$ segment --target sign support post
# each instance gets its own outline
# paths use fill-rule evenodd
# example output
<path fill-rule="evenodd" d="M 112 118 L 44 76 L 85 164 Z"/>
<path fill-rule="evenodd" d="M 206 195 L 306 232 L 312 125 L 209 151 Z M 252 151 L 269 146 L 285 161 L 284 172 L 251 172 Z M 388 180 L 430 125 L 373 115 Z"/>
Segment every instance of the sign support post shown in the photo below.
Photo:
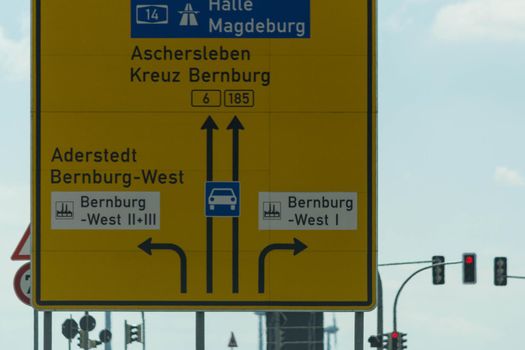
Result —
<path fill-rule="evenodd" d="M 50 311 L 45 311 L 44 314 L 44 327 L 43 331 L 44 333 L 44 337 L 43 350 L 52 350 L 52 312 Z"/>
<path fill-rule="evenodd" d="M 196 350 L 205 350 L 205 313 L 203 312 L 196 312 Z"/>
<path fill-rule="evenodd" d="M 33 313 L 34 317 L 34 350 L 38 350 L 39 344 L 39 320 L 38 310 L 36 309 L 35 308 Z"/>
<path fill-rule="evenodd" d="M 355 350 L 364 350 L 364 314 L 363 312 L 356 312 L 355 315 L 355 329 L 354 333 L 355 345 Z"/>

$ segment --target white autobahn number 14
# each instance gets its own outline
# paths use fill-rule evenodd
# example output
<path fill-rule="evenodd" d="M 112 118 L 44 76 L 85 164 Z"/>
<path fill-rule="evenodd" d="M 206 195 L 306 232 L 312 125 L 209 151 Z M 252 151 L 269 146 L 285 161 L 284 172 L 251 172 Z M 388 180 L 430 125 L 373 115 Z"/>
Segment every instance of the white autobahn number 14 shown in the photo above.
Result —
<path fill-rule="evenodd" d="M 159 17 L 158 10 L 154 8 L 148 8 L 144 11 L 146 11 L 147 20 L 154 20 L 158 21 L 159 19 Z"/>

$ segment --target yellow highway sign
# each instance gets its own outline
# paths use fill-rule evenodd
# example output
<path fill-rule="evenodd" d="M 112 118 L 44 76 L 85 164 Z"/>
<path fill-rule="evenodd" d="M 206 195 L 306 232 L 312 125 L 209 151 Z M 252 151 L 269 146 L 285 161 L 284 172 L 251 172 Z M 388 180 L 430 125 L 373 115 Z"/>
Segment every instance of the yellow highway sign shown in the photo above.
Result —
<path fill-rule="evenodd" d="M 32 234 L 33 306 L 44 310 L 127 309 L 192 310 L 371 310 L 375 305 L 377 264 L 376 219 L 377 192 L 376 181 L 376 66 L 375 1 L 371 0 L 182 0 L 67 1 L 33 0 L 32 147 Z"/>

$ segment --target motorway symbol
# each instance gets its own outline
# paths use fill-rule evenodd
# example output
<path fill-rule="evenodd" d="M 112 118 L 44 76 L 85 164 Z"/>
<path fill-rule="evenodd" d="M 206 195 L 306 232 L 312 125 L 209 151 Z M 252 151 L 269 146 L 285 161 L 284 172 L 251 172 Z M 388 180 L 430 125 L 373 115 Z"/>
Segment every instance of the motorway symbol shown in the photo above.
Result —
<path fill-rule="evenodd" d="M 149 255 L 152 255 L 152 250 L 169 250 L 173 251 L 177 253 L 180 259 L 180 289 L 181 293 L 187 293 L 187 258 L 185 253 L 183 249 L 179 246 L 175 244 L 167 243 L 152 243 L 152 238 L 148 238 L 147 240 L 141 243 L 138 247 L 142 250 Z"/>
<path fill-rule="evenodd" d="M 259 268 L 258 279 L 258 293 L 265 293 L 265 259 L 267 255 L 271 252 L 275 250 L 293 250 L 293 255 L 295 256 L 305 250 L 307 247 L 305 244 L 296 238 L 294 238 L 294 243 L 289 244 L 283 243 L 275 243 L 269 245 L 263 249 L 259 256 L 258 264 Z"/>
<path fill-rule="evenodd" d="M 15 275 L 13 285 L 14 283 L 14 287 L 15 293 L 20 300 L 27 305 L 31 305 L 31 275 L 30 262 L 25 263 L 27 264 L 22 265 Z"/>
<path fill-rule="evenodd" d="M 199 11 L 194 11 L 191 3 L 187 3 L 184 10 L 182 11 L 177 11 L 182 15 L 179 24 L 181 26 L 198 26 L 198 22 L 196 16 L 199 12 Z"/>
<path fill-rule="evenodd" d="M 30 247 L 31 238 L 30 240 L 31 234 L 30 226 L 29 224 L 13 253 L 11 257 L 11 260 L 30 260 L 31 256 L 30 257 L 31 252 Z"/>

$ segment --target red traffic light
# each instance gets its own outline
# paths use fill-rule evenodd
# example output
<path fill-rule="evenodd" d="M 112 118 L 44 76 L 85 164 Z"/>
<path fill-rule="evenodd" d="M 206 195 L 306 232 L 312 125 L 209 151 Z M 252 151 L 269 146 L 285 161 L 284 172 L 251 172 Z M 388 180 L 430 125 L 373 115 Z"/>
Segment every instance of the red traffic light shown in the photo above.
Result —
<path fill-rule="evenodd" d="M 391 336 L 393 339 L 397 339 L 399 337 L 399 333 L 397 332 L 393 332 L 392 331 Z"/>
<path fill-rule="evenodd" d="M 476 282 L 476 254 L 474 253 L 467 253 L 463 254 L 463 283 L 466 284 L 475 284 Z"/>

